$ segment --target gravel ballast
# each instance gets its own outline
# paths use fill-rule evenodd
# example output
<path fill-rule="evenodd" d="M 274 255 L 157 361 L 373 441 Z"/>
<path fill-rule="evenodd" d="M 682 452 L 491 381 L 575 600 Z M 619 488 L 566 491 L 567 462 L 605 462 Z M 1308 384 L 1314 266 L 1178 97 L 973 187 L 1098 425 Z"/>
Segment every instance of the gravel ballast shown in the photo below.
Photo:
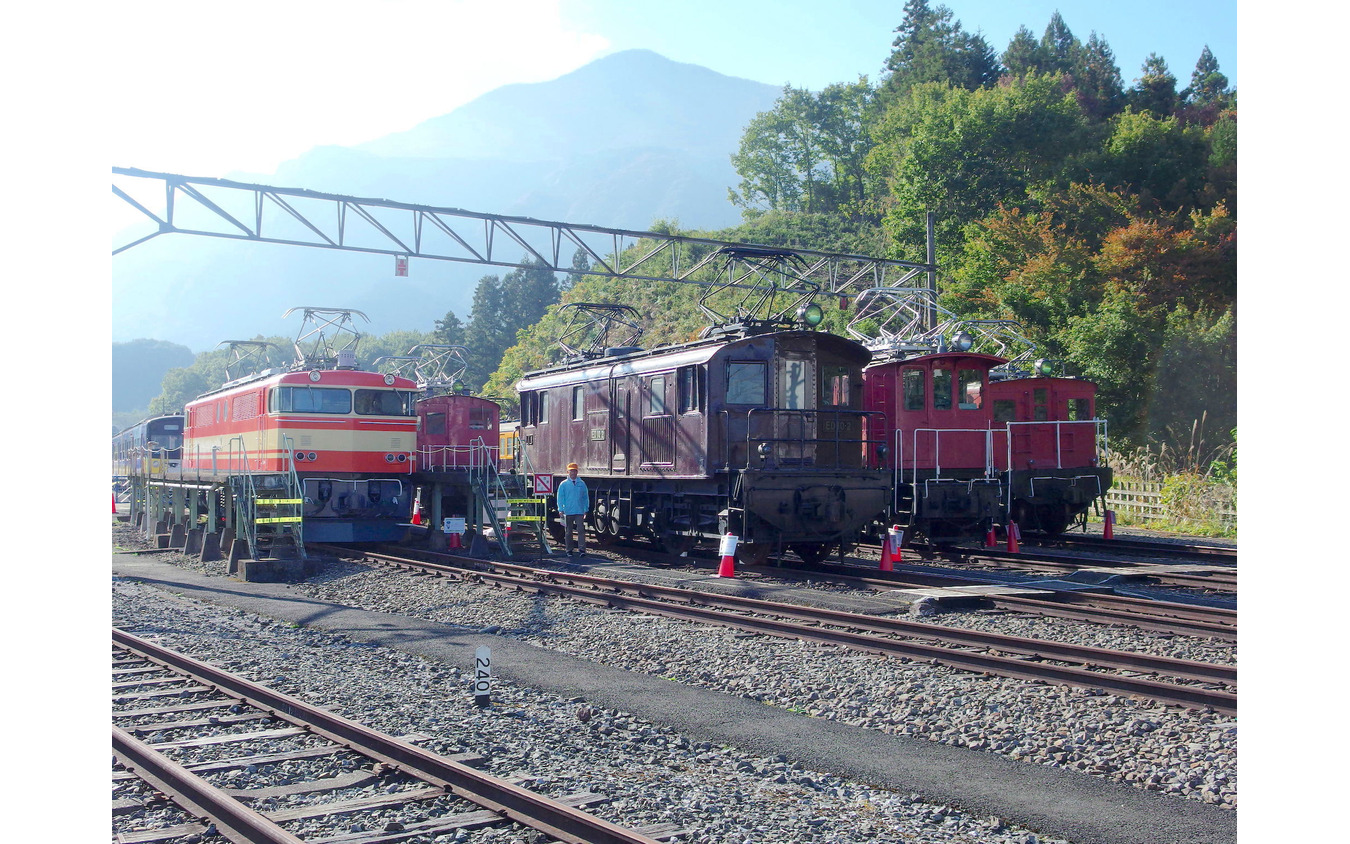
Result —
<path fill-rule="evenodd" d="M 623 824 L 677 823 L 691 831 L 690 841 L 1056 841 L 1004 821 L 808 770 L 784 756 L 762 757 L 688 737 L 625 712 L 500 683 L 491 710 L 477 710 L 467 692 L 467 670 L 307 628 L 291 627 L 233 609 L 181 598 L 124 580 L 114 580 L 114 621 L 135 631 L 156 633 L 161 641 L 393 733 L 426 733 L 438 752 L 480 752 L 493 774 L 527 777 L 555 797 L 592 789 L 613 799 L 594 812 Z M 971 675 L 937 666 L 740 633 L 359 564 L 338 562 L 291 590 L 301 597 L 402 615 L 513 638 L 603 664 L 719 691 L 819 718 L 1060 768 L 1224 808 L 1236 807 L 1236 719 L 1076 689 Z M 1233 646 L 1217 641 L 986 612 L 938 615 L 925 621 L 1218 662 L 1234 662 Z M 220 565 L 166 554 L 176 565 L 218 576 Z M 472 840 L 510 840 L 482 830 Z"/>

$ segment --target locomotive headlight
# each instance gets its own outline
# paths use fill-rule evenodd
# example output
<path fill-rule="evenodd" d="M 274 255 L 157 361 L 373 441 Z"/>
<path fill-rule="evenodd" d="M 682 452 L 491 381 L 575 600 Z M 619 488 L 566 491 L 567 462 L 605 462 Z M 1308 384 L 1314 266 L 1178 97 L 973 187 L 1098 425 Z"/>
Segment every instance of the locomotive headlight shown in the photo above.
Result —
<path fill-rule="evenodd" d="M 955 351 L 962 352 L 969 351 L 973 345 L 973 337 L 967 332 L 961 331 L 952 338 L 952 347 Z"/>
<path fill-rule="evenodd" d="M 772 451 L 772 447 L 770 443 L 765 442 L 760 444 L 757 449 L 758 454 L 762 460 L 767 460 Z"/>
<path fill-rule="evenodd" d="M 1038 375 L 1045 376 L 1050 376 L 1054 374 L 1054 366 L 1051 361 L 1044 359 L 1038 359 L 1034 364 L 1035 371 Z"/>
<path fill-rule="evenodd" d="M 889 447 L 885 444 L 879 444 L 877 447 L 876 452 L 879 459 L 885 460 L 889 453 Z"/>
<path fill-rule="evenodd" d="M 462 394 L 466 391 L 466 387 L 463 381 L 456 380 L 454 383 L 452 388 L 455 393 Z"/>
<path fill-rule="evenodd" d="M 392 386 L 395 382 L 396 378 L 392 373 L 384 375 L 384 384 Z"/>
<path fill-rule="evenodd" d="M 809 327 L 813 328 L 819 325 L 823 320 L 823 311 L 819 305 L 812 303 L 798 309 L 797 314 L 798 321 Z"/>
<path fill-rule="evenodd" d="M 313 382 L 318 382 L 321 378 L 321 373 L 316 370 L 309 373 L 309 379 Z"/>

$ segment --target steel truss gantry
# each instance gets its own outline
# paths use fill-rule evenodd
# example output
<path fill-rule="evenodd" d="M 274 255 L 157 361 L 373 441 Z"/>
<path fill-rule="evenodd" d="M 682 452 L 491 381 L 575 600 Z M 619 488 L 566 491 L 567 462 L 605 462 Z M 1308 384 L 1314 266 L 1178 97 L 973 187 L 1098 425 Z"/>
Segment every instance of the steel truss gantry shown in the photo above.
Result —
<path fill-rule="evenodd" d="M 748 271 L 733 268 L 750 244 L 668 234 L 556 222 L 289 188 L 113 167 L 113 194 L 155 224 L 155 231 L 114 248 L 113 256 L 158 236 L 174 233 L 518 268 L 544 266 L 556 272 L 650 281 L 674 281 L 724 289 L 763 290 Z M 930 245 L 928 264 L 802 249 L 789 250 L 795 257 L 780 293 L 853 295 L 872 287 L 899 287 L 920 273 L 937 273 Z M 590 267 L 573 267 L 573 256 L 580 250 Z"/>

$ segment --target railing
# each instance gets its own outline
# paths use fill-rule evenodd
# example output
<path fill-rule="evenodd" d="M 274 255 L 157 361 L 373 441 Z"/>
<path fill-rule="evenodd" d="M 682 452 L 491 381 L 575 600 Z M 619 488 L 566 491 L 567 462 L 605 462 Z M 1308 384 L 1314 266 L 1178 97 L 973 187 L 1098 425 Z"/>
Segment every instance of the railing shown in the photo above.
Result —
<path fill-rule="evenodd" d="M 1099 418 L 1088 420 L 1006 422 L 1006 466 L 1010 469 L 1014 468 L 1013 456 L 1014 450 L 1014 436 L 1017 428 L 1027 426 L 1037 426 L 1041 429 L 1053 425 L 1054 433 L 1055 462 L 1053 467 L 1039 466 L 1035 467 L 1045 469 L 1049 468 L 1058 469 L 1064 468 L 1063 447 L 1063 432 L 1065 426 L 1093 426 L 1094 450 L 1097 466 L 1107 466 L 1107 420 Z"/>
<path fill-rule="evenodd" d="M 885 445 L 884 439 L 871 439 L 863 436 L 869 418 L 884 420 L 884 414 L 874 411 L 828 410 L 806 410 L 775 408 L 756 408 L 745 412 L 745 457 L 743 467 L 734 454 L 731 435 L 733 411 L 723 410 L 719 413 L 722 423 L 724 452 L 722 464 L 728 468 L 760 468 L 809 467 L 819 469 L 862 469 L 871 465 L 870 455 L 876 447 Z M 849 420 L 856 420 L 858 435 L 845 437 L 840 434 Z M 783 432 L 795 430 L 795 434 L 783 436 Z"/>
<path fill-rule="evenodd" d="M 421 446 L 418 451 L 418 465 L 421 471 L 455 471 L 462 470 L 472 472 L 481 471 L 486 462 L 496 467 L 500 446 L 486 446 L 481 436 L 468 445 L 450 446 Z"/>

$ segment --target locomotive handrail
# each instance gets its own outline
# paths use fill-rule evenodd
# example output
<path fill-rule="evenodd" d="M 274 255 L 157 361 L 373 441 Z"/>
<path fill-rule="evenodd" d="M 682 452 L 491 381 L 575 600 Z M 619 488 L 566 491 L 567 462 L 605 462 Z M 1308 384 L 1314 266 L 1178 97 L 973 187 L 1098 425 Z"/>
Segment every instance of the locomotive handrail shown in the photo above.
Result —
<path fill-rule="evenodd" d="M 790 443 L 801 447 L 804 461 L 807 447 L 806 424 L 802 424 L 800 436 L 795 437 L 755 436 L 753 424 L 755 415 L 767 415 L 771 421 L 799 416 L 805 421 L 808 414 L 816 417 L 817 426 L 822 414 L 836 417 L 833 439 L 821 439 L 819 428 L 815 429 L 817 435 L 809 441 L 814 445 L 834 445 L 833 468 L 868 468 L 870 464 L 868 446 L 885 442 L 865 436 L 863 432 L 868 430 L 867 419 L 871 417 L 885 418 L 882 412 L 838 409 L 752 408 L 745 412 L 746 426 L 746 445 L 745 469 L 750 469 L 757 450 L 754 444 Z M 843 419 L 850 417 L 859 419 L 859 437 L 840 437 Z M 858 463 L 856 467 L 849 466 L 844 462 L 842 445 L 858 444 Z M 761 456 L 761 460 L 766 466 L 775 467 L 780 465 L 778 457 L 771 448 L 768 456 Z M 723 433 L 728 432 L 732 411 L 724 409 L 718 414 L 723 417 Z M 817 468 L 830 468 L 817 463 L 819 451 L 815 451 L 811 464 Z M 731 470 L 730 454 L 726 453 L 723 463 Z M 730 449 L 730 438 L 724 434 L 724 449 Z"/>
<path fill-rule="evenodd" d="M 1010 421 L 1006 423 L 1007 443 L 1007 465 L 1009 470 L 1013 470 L 1013 440 L 1014 426 L 1054 426 L 1055 438 L 1055 465 L 1049 468 L 1063 469 L 1062 440 L 1063 425 L 1083 426 L 1092 425 L 1094 434 L 1094 449 L 1097 453 L 1098 466 L 1106 466 L 1106 428 L 1107 420 L 1099 418 L 1088 420 Z"/>
<path fill-rule="evenodd" d="M 991 477 L 996 474 L 993 457 L 993 437 L 994 429 L 980 428 L 916 428 L 910 430 L 915 464 L 911 466 L 911 484 L 917 483 L 918 473 L 919 435 L 932 433 L 933 437 L 933 452 L 935 480 L 942 480 L 941 457 L 941 442 L 943 434 L 980 434 L 984 440 L 984 472 L 986 477 Z M 897 457 L 896 462 L 898 479 L 903 482 L 905 469 L 901 451 L 903 429 L 897 429 Z"/>

